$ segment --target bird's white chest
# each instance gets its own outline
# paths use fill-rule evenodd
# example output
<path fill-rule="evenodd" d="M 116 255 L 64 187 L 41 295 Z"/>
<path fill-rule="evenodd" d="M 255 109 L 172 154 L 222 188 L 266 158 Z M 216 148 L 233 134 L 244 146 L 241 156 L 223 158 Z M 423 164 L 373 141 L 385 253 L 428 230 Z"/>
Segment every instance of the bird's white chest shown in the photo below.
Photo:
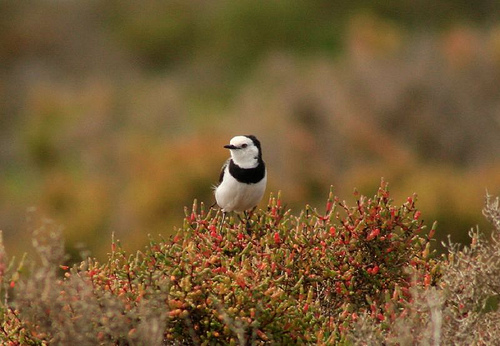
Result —
<path fill-rule="evenodd" d="M 236 180 L 229 172 L 228 166 L 226 167 L 223 182 L 216 188 L 215 195 L 217 203 L 225 212 L 234 211 L 244 211 L 255 207 L 261 200 L 265 192 L 267 181 L 267 172 L 263 179 L 257 183 L 251 184 L 242 183 Z"/>

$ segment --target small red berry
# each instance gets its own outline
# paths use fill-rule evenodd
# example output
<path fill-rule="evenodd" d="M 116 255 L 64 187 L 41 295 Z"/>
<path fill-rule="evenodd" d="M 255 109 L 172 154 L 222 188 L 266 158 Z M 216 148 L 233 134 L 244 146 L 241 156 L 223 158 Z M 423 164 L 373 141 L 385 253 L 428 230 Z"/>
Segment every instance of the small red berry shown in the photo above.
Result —
<path fill-rule="evenodd" d="M 306 313 L 307 313 L 307 312 L 309 308 L 309 304 L 306 303 L 303 308 L 303 312 Z"/>
<path fill-rule="evenodd" d="M 275 232 L 274 235 L 274 240 L 276 244 L 279 244 L 281 241 L 280 236 L 278 232 Z"/>
<path fill-rule="evenodd" d="M 380 229 L 377 228 L 375 229 L 370 232 L 366 238 L 366 240 L 370 241 L 371 240 L 378 236 L 380 233 Z"/>
<path fill-rule="evenodd" d="M 420 211 L 416 211 L 414 215 L 414 219 L 416 220 L 420 217 L 421 213 Z"/>
<path fill-rule="evenodd" d="M 335 227 L 332 226 L 330 229 L 330 234 L 333 238 L 336 234 L 336 231 Z"/>

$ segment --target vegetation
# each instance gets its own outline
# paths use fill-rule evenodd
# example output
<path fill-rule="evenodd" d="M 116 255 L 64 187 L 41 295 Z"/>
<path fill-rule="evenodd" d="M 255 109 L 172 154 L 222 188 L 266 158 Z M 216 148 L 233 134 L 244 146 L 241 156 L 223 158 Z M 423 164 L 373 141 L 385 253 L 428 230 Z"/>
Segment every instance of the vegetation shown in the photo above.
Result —
<path fill-rule="evenodd" d="M 96 0 L 92 1 L 0 1 L 0 228 L 4 237 L 0 250 L 1 323 L 0 338 L 4 345 L 94 344 L 137 345 L 226 343 L 407 344 L 487 344 L 500 339 L 498 313 L 500 252 L 498 199 L 488 198 L 484 209 L 485 219 L 479 218 L 485 188 L 496 196 L 500 195 L 500 119 L 500 1 L 441 0 L 430 5 L 413 1 L 366 1 L 294 0 L 290 2 L 257 0 L 219 1 Z M 282 190 L 288 205 L 284 207 L 278 195 L 248 220 L 226 219 L 199 203 L 187 212 L 184 223 L 173 236 L 172 228 L 182 217 L 182 205 L 190 204 L 194 196 L 211 205 L 211 187 L 227 154 L 221 146 L 237 133 L 255 133 L 262 140 L 269 171 L 269 191 Z M 346 196 L 353 185 L 372 198 L 357 195 L 346 203 L 329 195 L 326 211 L 322 206 L 326 187 L 334 183 L 337 195 Z M 9 259 L 25 252 L 32 228 L 35 261 Z M 377 186 L 380 175 L 389 179 L 399 192 L 390 199 L 385 185 Z M 439 233 L 427 228 L 422 216 L 439 222 Z M 403 199 L 414 191 L 419 191 L 419 211 L 413 198 Z M 444 258 L 432 252 L 445 240 Z M 162 241 L 148 239 L 147 232 L 165 235 Z M 109 239 L 113 231 L 123 243 L 113 240 L 109 253 Z M 467 229 L 478 224 L 484 233 L 475 230 L 467 236 Z M 56 221 L 45 221 L 38 215 L 48 215 Z M 490 242 L 488 220 L 494 225 Z M 311 203 L 302 212 L 303 200 Z"/>
<path fill-rule="evenodd" d="M 376 195 L 371 198 L 356 194 L 356 203 L 351 206 L 330 194 L 323 212 L 308 206 L 297 216 L 284 206 L 280 195 L 270 198 L 267 208 L 242 219 L 234 215 L 223 220 L 221 214 L 196 203 L 186 211 L 183 225 L 170 240 L 152 241 L 144 250 L 130 255 L 113 239 L 107 261 L 102 263 L 90 258 L 72 267 L 60 266 L 65 257 L 60 231 L 53 223 L 45 222 L 34 234 L 33 246 L 40 259 L 38 264 L 16 264 L 8 261 L 4 249 L 0 251 L 0 269 L 4 299 L 1 310 L 0 340 L 7 345 L 79 344 L 84 345 L 198 345 L 221 344 L 247 345 L 270 344 L 356 344 L 375 345 L 383 342 L 389 345 L 468 344 L 489 344 L 500 337 L 498 301 L 500 294 L 500 200 L 487 197 L 484 214 L 494 227 L 491 243 L 476 231 L 471 232 L 472 246 L 461 248 L 450 243 L 447 256 L 438 257 L 429 250 L 435 228 L 427 229 L 416 206 L 416 195 L 398 206 L 391 200 L 386 182 L 382 182 Z"/>
<path fill-rule="evenodd" d="M 315 208 L 323 205 L 324 191 L 333 183 L 337 194 L 347 196 L 354 185 L 365 195 L 375 194 L 380 176 L 388 178 L 397 192 L 393 197 L 399 203 L 415 191 L 419 191 L 419 205 L 426 218 L 440 221 L 439 241 L 451 233 L 453 240 L 468 244 L 467 229 L 477 224 L 486 229 L 486 221 L 478 220 L 485 188 L 495 195 L 500 195 L 500 143 L 498 113 L 500 106 L 500 1 L 439 0 L 431 3 L 410 1 L 250 0 L 231 1 L 165 0 L 96 0 L 92 1 L 0 1 L 0 226 L 11 255 L 29 251 L 26 210 L 30 206 L 64 226 L 65 249 L 75 262 L 82 247 L 104 262 L 111 233 L 115 233 L 127 251 L 136 251 L 148 244 L 147 232 L 169 236 L 183 214 L 182 205 L 189 205 L 195 197 L 209 205 L 213 199 L 210 186 L 217 181 L 220 166 L 228 156 L 222 147 L 236 133 L 255 133 L 262 141 L 269 172 L 269 191 L 282 190 L 293 213 L 299 213 L 305 200 Z"/>

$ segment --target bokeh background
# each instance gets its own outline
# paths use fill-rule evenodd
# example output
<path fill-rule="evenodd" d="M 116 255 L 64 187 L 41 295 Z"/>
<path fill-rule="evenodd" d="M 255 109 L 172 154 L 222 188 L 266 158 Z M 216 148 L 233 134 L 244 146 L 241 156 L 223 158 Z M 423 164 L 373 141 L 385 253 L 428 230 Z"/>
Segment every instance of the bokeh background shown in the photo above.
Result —
<path fill-rule="evenodd" d="M 354 187 L 364 194 L 374 194 L 382 176 L 390 183 L 392 194 L 398 203 L 416 191 L 426 223 L 439 222 L 438 239 L 450 234 L 455 241 L 467 241 L 467 231 L 472 227 L 489 228 L 480 215 L 485 192 L 500 195 L 500 2 L 495 0 L 328 1 L 324 0 L 191 0 L 157 1 L 153 0 L 31 1 L 0 1 L 0 223 L 9 255 L 30 250 L 30 218 L 50 217 L 63 226 L 67 249 L 76 258 L 83 249 L 102 259 L 109 250 L 112 231 L 128 250 L 142 249 L 148 234 L 167 236 L 182 223 L 183 209 L 196 198 L 210 205 L 213 201 L 211 185 L 217 182 L 219 168 L 229 153 L 221 147 L 237 134 L 255 134 L 262 141 L 269 172 L 268 193 L 282 191 L 283 201 L 296 212 L 307 203 L 322 208 L 331 184 L 339 197 L 351 201 Z"/>

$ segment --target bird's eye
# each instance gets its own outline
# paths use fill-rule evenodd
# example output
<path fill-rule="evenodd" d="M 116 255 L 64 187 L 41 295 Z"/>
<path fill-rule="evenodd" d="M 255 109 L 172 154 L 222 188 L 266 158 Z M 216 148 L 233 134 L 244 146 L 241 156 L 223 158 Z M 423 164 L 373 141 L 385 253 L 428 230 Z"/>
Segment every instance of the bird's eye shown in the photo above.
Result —
<path fill-rule="evenodd" d="M 243 144 L 242 145 L 242 146 L 240 147 L 245 148 L 249 145 L 245 143 Z"/>

